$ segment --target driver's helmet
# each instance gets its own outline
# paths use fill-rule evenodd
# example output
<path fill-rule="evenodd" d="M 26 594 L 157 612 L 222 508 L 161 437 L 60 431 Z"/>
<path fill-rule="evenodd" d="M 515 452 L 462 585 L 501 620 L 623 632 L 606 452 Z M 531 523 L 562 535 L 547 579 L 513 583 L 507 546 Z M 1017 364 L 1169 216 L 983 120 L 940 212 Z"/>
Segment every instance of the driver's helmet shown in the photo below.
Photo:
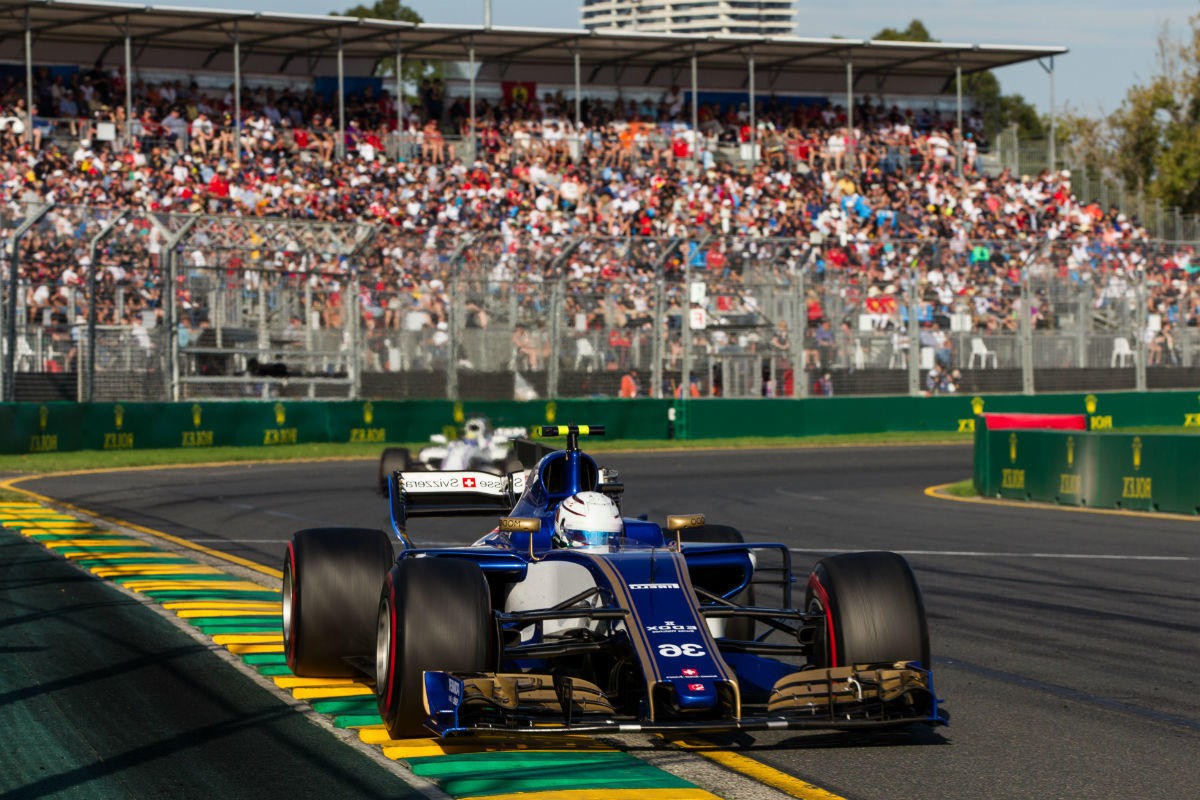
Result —
<path fill-rule="evenodd" d="M 552 541 L 555 548 L 609 548 L 618 544 L 623 535 L 624 526 L 618 507 L 614 501 L 602 493 L 593 491 L 583 491 L 573 494 L 562 501 L 556 513 Z"/>
<path fill-rule="evenodd" d="M 468 419 L 464 427 L 463 436 L 464 440 L 471 442 L 480 442 L 487 437 L 488 429 L 488 424 L 486 419 L 479 417 Z"/>

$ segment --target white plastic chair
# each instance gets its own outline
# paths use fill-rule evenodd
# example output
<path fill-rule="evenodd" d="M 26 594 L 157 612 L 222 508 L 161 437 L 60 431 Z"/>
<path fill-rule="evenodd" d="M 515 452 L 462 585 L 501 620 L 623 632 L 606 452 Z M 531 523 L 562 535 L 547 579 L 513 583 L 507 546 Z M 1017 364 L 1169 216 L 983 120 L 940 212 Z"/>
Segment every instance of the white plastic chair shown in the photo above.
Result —
<path fill-rule="evenodd" d="M 993 369 L 998 366 L 998 358 L 995 351 L 989 350 L 981 337 L 972 337 L 971 342 L 971 350 L 968 365 L 973 368 L 978 357 L 981 367 L 986 367 L 990 358 Z"/>
<path fill-rule="evenodd" d="M 866 355 L 861 342 L 856 340 L 853 356 L 853 365 L 855 369 L 860 370 L 865 369 Z"/>
<path fill-rule="evenodd" d="M 588 372 L 597 370 L 598 354 L 589 339 L 581 337 L 576 340 L 576 356 L 574 366 L 575 370 L 579 370 L 581 366 L 585 365 Z"/>
<path fill-rule="evenodd" d="M 1123 337 L 1116 337 L 1113 342 L 1113 348 L 1110 363 L 1110 367 L 1118 366 L 1130 366 L 1134 358 L 1134 353 L 1127 338 Z"/>

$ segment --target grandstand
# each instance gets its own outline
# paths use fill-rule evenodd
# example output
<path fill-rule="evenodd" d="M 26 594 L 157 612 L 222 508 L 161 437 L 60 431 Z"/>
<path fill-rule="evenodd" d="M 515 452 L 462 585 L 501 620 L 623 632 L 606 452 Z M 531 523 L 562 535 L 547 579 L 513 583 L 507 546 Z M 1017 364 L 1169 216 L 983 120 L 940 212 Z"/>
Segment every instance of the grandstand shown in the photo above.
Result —
<path fill-rule="evenodd" d="M 1060 389 L 1079 385 L 1119 388 L 1194 383 L 1196 295 L 1193 250 L 1150 240 L 1139 221 L 1077 195 L 1065 170 L 1020 175 L 981 169 L 987 142 L 976 113 L 943 93 L 972 71 L 1062 54 L 1065 49 L 807 39 L 481 28 L 35 0 L 0 18 L 0 58 L 20 66 L 0 74 L 0 228 L 4 235 L 4 392 L 6 399 L 189 399 L 213 397 L 530 397 L 616 395 L 622 376 L 634 373 L 644 395 L 801 396 L 818 389 L 843 394 Z M 397 91 L 394 79 L 372 77 L 387 59 L 444 62 L 446 74 Z"/>

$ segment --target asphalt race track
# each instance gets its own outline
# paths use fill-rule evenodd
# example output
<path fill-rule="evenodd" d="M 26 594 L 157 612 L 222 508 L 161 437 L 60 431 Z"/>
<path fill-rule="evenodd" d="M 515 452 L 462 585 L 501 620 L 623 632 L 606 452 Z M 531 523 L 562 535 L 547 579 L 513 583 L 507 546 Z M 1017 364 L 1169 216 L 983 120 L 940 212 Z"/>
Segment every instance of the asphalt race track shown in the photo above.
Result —
<path fill-rule="evenodd" d="M 784 542 L 801 572 L 825 553 L 883 548 L 904 553 L 917 571 L 929 617 L 937 688 L 953 718 L 947 729 L 916 729 L 882 735 L 810 733 L 774 734 L 728 743 L 743 754 L 852 800 L 911 798 L 1193 798 L 1200 781 L 1200 534 L 1200 521 L 1006 507 L 927 498 L 924 487 L 967 477 L 972 453 L 965 447 L 899 447 L 613 455 L 598 460 L 619 469 L 626 486 L 624 509 L 660 520 L 668 513 L 704 512 L 710 521 L 738 525 L 748 538 Z M 27 481 L 21 486 L 74 505 L 196 541 L 209 547 L 278 568 L 286 538 L 298 528 L 334 525 L 383 526 L 385 505 L 374 493 L 376 465 L 359 460 L 93 474 Z M 478 537 L 486 521 L 423 521 L 410 532 L 420 543 L 466 543 Z M 245 796 L 277 796 L 252 773 L 240 775 Z"/>

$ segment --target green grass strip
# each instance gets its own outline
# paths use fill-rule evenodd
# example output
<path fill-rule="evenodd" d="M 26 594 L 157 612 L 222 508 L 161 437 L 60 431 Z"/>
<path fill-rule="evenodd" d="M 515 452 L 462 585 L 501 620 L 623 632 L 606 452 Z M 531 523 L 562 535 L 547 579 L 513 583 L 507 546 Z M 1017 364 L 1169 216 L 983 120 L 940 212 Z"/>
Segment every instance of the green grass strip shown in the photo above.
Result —
<path fill-rule="evenodd" d="M 161 589 L 159 590 L 145 590 L 139 592 L 160 601 L 195 600 L 258 600 L 268 602 L 278 602 L 282 596 L 276 591 L 235 590 Z"/>
<path fill-rule="evenodd" d="M 650 789 L 693 788 L 694 784 L 658 769 L 624 752 L 517 752 L 475 753 L 405 759 L 415 774 L 437 782 L 444 791 L 455 796 L 475 796 L 575 789 Z"/>

